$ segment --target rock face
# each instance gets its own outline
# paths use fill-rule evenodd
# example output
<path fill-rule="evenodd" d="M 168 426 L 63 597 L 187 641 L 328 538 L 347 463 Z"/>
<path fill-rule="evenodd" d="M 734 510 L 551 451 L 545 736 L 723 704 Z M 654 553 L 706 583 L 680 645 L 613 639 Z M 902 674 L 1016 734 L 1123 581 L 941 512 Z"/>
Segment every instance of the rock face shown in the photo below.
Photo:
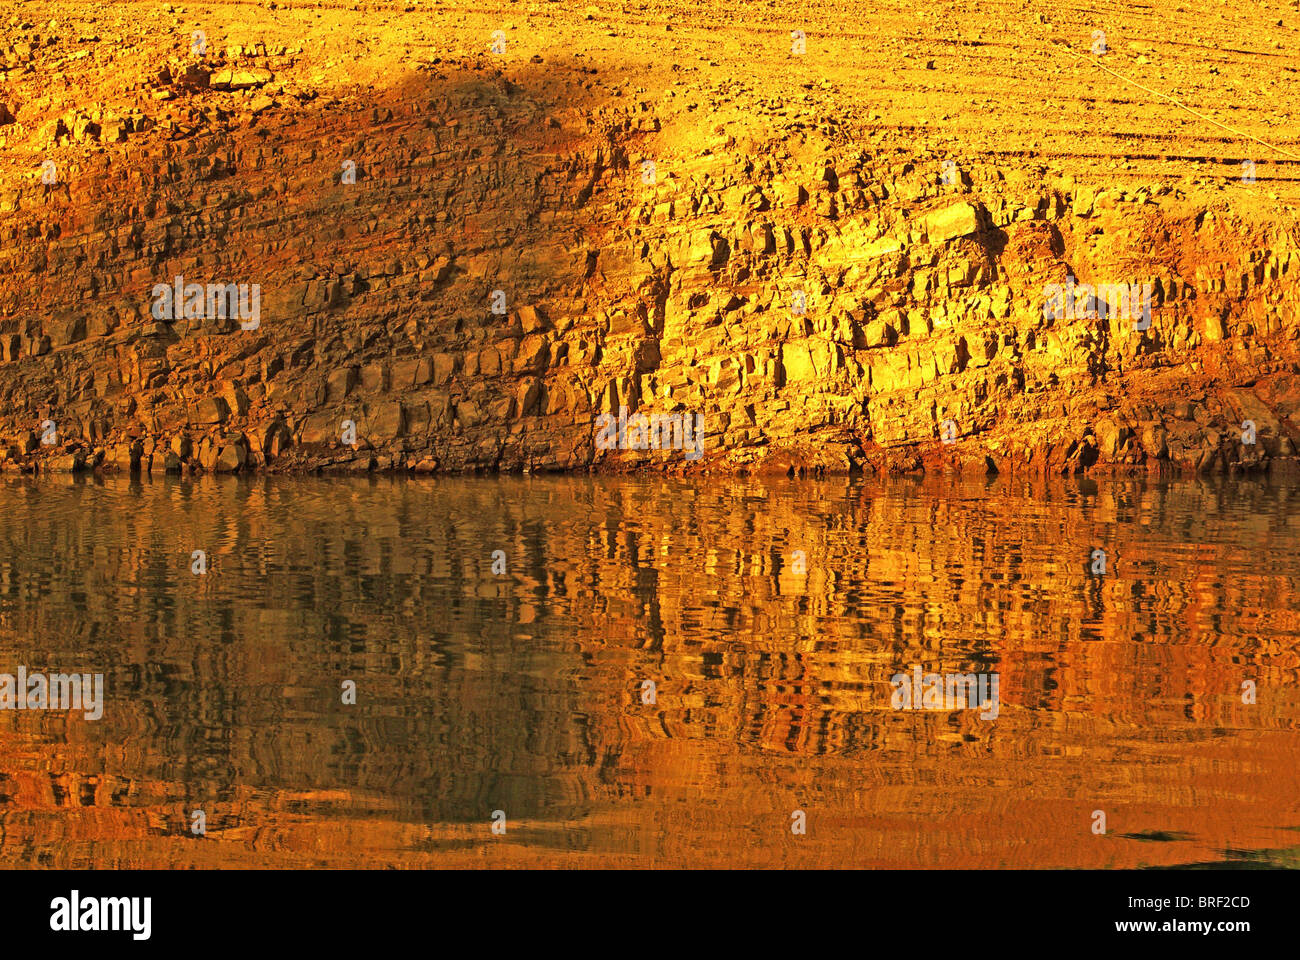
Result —
<path fill-rule="evenodd" d="M 490 50 L 493 21 L 473 13 L 438 55 L 413 60 L 382 47 L 347 74 L 321 45 L 341 11 L 313 25 L 264 13 L 243 39 L 208 31 L 202 55 L 189 39 L 204 19 L 161 7 L 132 22 L 35 26 L 14 17 L 1 40 L 13 90 L 0 108 L 0 142 L 28 162 L 0 168 L 0 434 L 9 469 L 386 470 L 914 470 L 1256 469 L 1293 460 L 1300 413 L 1297 223 L 1260 182 L 1187 180 L 1190 170 L 1081 169 L 1065 149 L 1007 162 L 995 138 L 961 153 L 935 138 L 901 137 L 824 80 L 791 85 L 784 49 L 755 64 L 750 84 L 662 60 L 628 61 L 644 39 L 566 12 L 505 31 L 504 54 Z M 612 446 L 598 442 L 601 415 L 702 417 L 703 453 L 636 447 L 634 426 Z M 705 49 L 709 25 L 669 33 L 673 50 Z M 581 56 L 555 50 L 560 36 L 609 39 Z M 57 62 L 80 100 L 42 92 Z M 436 34 L 415 12 L 392 29 L 408 39 Z M 111 41 L 140 55 L 126 62 L 103 57 Z M 58 442 L 39 441 L 48 421 Z"/>

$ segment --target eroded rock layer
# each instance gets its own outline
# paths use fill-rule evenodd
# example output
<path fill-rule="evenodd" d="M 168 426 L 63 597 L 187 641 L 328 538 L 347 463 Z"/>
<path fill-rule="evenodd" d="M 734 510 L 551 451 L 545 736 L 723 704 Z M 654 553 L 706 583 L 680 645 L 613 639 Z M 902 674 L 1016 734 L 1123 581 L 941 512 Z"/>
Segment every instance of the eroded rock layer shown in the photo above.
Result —
<path fill-rule="evenodd" d="M 1300 420 L 1296 307 L 1300 257 L 1288 143 L 1271 123 L 1290 66 L 1231 46 L 1231 22 L 1196 41 L 1223 58 L 1207 82 L 1191 81 L 1199 114 L 1232 103 L 1237 72 L 1274 98 L 1258 116 L 1234 116 L 1228 133 L 1097 68 L 1171 88 L 1192 55 L 1144 38 L 1140 20 L 1115 20 L 1107 54 L 1089 59 L 1087 20 L 1015 11 L 1002 26 L 1033 20 L 1041 34 L 990 60 L 985 21 L 924 11 L 922 33 L 881 30 L 885 40 L 827 29 L 836 4 L 780 8 L 723 31 L 710 14 L 657 5 L 366 8 L 139 5 L 130 18 L 87 4 L 24 4 L 0 32 L 5 82 L 0 99 L 0 432 L 7 469 L 278 470 L 656 469 L 1053 471 L 1252 469 L 1294 463 Z M 680 448 L 637 450 L 637 414 L 685 417 L 703 426 L 702 457 Z M 997 103 L 970 103 L 972 90 L 996 90 L 1002 107 L 1024 95 L 1033 81 L 1050 127 L 1009 119 L 1000 137 Z M 632 419 L 608 450 L 599 416 Z M 1295 30 L 1290 6 L 1274 32 Z M 1082 291 L 1052 306 L 1052 290 Z"/>

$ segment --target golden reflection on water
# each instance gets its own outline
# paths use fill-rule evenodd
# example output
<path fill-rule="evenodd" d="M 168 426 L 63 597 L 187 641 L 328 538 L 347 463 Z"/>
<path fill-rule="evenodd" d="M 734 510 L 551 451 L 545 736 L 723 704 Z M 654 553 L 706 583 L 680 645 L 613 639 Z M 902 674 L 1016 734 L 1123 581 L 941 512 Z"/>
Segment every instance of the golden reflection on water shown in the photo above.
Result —
<path fill-rule="evenodd" d="M 254 866 L 644 866 L 1115 867 L 1226 862 L 1300 866 L 1300 694 L 1300 521 L 1292 518 L 1300 487 L 1271 482 L 1155 483 L 788 482 L 551 478 L 463 479 L 0 480 L 0 671 L 103 672 L 107 703 L 98 722 L 73 712 L 0 711 L 0 865 L 59 867 Z M 889 678 L 916 665 L 931 673 L 996 672 L 1001 679 L 997 720 L 982 720 L 977 710 L 895 711 Z M 191 811 L 205 811 L 207 836 L 189 833 Z M 209 573 L 191 574 L 191 552 L 207 552 Z M 342 681 L 357 682 L 356 706 L 341 703 Z M 507 834 L 492 835 L 492 811 L 506 812 Z M 791 833 L 792 811 L 806 812 L 807 834 Z M 1106 574 L 1091 573 L 1093 550 L 1107 552 Z M 506 575 L 493 575 L 493 550 L 505 551 Z M 1257 703 L 1242 703 L 1243 681 L 1257 683 Z M 1105 811 L 1108 833 L 1093 835 L 1095 810 Z M 655 703 L 642 703 L 642 681 L 655 682 Z"/>

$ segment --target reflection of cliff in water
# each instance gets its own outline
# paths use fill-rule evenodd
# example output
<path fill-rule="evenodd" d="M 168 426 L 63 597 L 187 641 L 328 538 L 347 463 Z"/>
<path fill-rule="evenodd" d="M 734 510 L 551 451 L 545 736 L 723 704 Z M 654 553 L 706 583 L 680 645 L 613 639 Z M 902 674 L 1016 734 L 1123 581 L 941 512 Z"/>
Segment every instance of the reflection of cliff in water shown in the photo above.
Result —
<path fill-rule="evenodd" d="M 1297 488 L 1264 484 L 1056 485 L 1031 490 L 1007 484 L 714 484 L 570 478 L 412 481 L 9 482 L 0 487 L 0 664 L 106 673 L 109 703 L 99 723 L 31 713 L 0 716 L 0 851 L 11 864 L 683 863 L 1092 866 L 1220 860 L 1224 849 L 1291 848 L 1297 811 L 1297 541 L 1290 517 Z M 998 672 L 1000 714 L 890 710 L 890 677 L 915 665 L 938 672 Z M 204 842 L 187 836 L 187 812 L 202 806 L 209 818 Z M 787 830 L 792 809 L 808 810 L 811 832 L 795 844 Z M 1094 838 L 1088 816 L 1106 808 L 1112 834 Z M 207 550 L 210 573 L 190 574 L 191 550 Z M 508 836 L 490 836 L 492 810 L 507 811 Z M 342 680 L 357 681 L 358 705 L 340 704 Z M 1107 551 L 1107 574 L 1089 572 L 1095 548 Z M 1157 844 L 1134 838 L 1155 831 L 1187 839 Z M 1240 702 L 1244 679 L 1258 684 L 1256 705 Z M 507 575 L 492 575 L 492 551 L 505 551 Z M 640 702 L 645 679 L 655 681 L 655 704 Z"/>

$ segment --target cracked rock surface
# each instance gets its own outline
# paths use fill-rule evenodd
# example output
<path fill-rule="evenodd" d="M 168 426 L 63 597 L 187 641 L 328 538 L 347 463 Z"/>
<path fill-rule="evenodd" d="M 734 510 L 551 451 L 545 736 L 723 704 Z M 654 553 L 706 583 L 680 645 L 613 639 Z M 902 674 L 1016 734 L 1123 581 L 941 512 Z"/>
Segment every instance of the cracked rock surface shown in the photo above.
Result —
<path fill-rule="evenodd" d="M 0 19 L 0 452 L 8 471 L 495 470 L 1177 472 L 1292 469 L 1300 437 L 1296 102 L 1294 57 L 1300 13 L 1287 2 L 1240 11 L 1192 0 L 1175 10 L 1096 13 L 1077 7 L 926 3 L 880 7 L 867 24 L 855 4 L 464 4 L 20 4 Z M 597 448 L 597 417 L 618 412 L 702 416 L 705 452 Z M 253 310 L 220 310 L 223 291 L 257 286 Z M 180 279 L 183 305 L 160 318 L 157 290 Z M 1050 309 L 1051 289 L 1082 291 L 1065 309 Z M 1198 117 L 1100 67 L 1193 107 Z M 1091 53 L 1096 29 L 1106 32 L 1106 54 Z"/>

